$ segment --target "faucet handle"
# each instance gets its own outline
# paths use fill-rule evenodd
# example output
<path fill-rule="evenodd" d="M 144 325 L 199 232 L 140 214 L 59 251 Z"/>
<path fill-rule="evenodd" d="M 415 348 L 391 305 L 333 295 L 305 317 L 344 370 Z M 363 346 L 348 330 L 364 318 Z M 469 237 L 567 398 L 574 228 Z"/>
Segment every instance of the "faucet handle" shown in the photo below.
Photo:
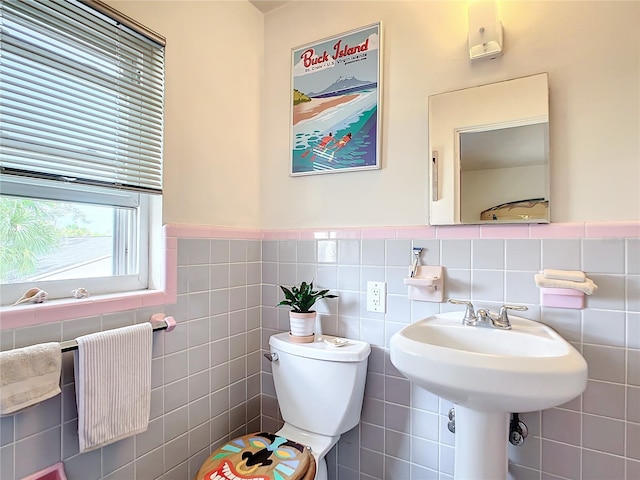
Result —
<path fill-rule="evenodd" d="M 495 321 L 495 325 L 499 327 L 499 328 L 510 329 L 511 327 L 507 312 L 508 310 L 523 311 L 528 310 L 528 307 L 520 305 L 503 305 L 500 309 L 498 318 Z"/>
<path fill-rule="evenodd" d="M 466 310 L 463 319 L 463 324 L 468 325 L 476 325 L 478 322 L 473 304 L 469 301 L 465 300 L 449 299 L 448 302 L 454 304 L 460 304 L 466 306 Z"/>

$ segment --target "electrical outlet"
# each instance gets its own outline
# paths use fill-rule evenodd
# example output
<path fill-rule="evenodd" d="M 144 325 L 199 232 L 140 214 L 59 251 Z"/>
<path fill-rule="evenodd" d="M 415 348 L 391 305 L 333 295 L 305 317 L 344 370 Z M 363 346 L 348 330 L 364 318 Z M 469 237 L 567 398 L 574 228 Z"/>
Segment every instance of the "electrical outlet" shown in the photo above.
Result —
<path fill-rule="evenodd" d="M 367 311 L 381 313 L 386 313 L 386 282 L 367 281 Z"/>

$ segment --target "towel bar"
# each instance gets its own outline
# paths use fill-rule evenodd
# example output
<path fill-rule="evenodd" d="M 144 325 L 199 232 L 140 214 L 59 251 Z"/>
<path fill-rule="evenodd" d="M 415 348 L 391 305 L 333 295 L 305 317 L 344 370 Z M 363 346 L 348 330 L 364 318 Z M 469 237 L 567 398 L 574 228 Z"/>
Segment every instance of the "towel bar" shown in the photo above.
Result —
<path fill-rule="evenodd" d="M 170 316 L 164 317 L 164 314 L 154 314 L 150 320 L 153 326 L 153 331 L 164 330 L 170 331 L 174 329 L 176 325 L 176 322 L 174 318 Z M 61 351 L 66 352 L 70 351 L 77 350 L 78 344 L 76 340 L 70 340 L 68 341 L 60 342 Z"/>

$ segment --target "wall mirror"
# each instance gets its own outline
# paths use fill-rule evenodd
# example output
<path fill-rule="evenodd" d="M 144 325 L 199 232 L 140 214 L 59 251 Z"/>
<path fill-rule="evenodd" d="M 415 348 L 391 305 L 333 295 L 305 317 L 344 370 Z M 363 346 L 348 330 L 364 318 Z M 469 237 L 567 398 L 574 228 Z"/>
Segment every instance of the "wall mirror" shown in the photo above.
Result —
<path fill-rule="evenodd" d="M 549 158 L 548 75 L 544 73 L 536 75 L 429 96 L 430 193 L 430 225 L 442 225 L 498 223 L 546 223 L 550 222 L 549 209 Z"/>

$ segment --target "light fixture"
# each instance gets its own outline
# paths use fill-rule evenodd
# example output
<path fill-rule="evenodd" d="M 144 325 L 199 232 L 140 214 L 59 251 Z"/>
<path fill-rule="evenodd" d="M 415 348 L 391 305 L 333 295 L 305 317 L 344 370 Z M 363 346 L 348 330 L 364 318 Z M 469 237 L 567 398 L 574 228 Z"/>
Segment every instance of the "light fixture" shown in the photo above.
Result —
<path fill-rule="evenodd" d="M 503 54 L 503 32 L 502 25 L 498 17 L 497 5 L 495 0 L 470 0 L 468 7 L 469 30 L 468 39 L 468 43 L 470 60 L 473 61 L 484 59 L 493 59 Z"/>

